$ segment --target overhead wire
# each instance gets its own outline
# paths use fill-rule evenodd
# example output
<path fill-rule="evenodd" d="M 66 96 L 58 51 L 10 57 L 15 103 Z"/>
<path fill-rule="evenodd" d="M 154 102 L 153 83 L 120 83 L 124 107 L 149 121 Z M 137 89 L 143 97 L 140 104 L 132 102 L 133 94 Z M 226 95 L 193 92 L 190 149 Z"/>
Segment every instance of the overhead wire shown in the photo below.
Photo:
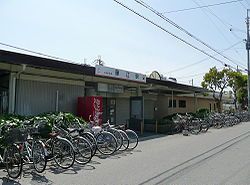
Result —
<path fill-rule="evenodd" d="M 169 71 L 163 74 L 167 74 L 172 73 L 174 72 L 183 70 L 198 64 L 203 62 L 211 58 L 208 57 L 206 58 L 205 58 L 196 62 L 193 63 L 179 68 Z M 244 41 L 240 41 L 223 50 L 220 52 L 222 53 L 229 50 L 234 47 L 243 42 Z M 214 54 L 216 55 L 212 55 L 215 56 L 219 54 Z"/>
<path fill-rule="evenodd" d="M 199 76 L 203 75 L 208 72 L 206 71 L 207 72 L 203 72 L 191 75 L 184 76 L 176 77 L 177 79 L 181 79 L 186 78 Z M 221 68 L 216 69 L 219 70 L 220 70 L 224 68 L 225 67 L 221 67 Z"/>
<path fill-rule="evenodd" d="M 203 8 L 203 7 L 200 9 L 205 9 L 209 10 L 209 12 L 221 22 L 224 26 L 228 27 L 229 24 L 230 27 L 229 28 L 233 27 L 231 26 L 233 25 L 229 23 L 224 20 L 223 20 L 218 16 L 214 13 L 213 12 L 209 7 Z M 194 3 L 200 6 L 203 6 L 201 5 L 195 1 L 193 0 Z"/>
<path fill-rule="evenodd" d="M 250 5 L 250 3 L 246 0 L 245 1 L 248 5 L 249 7 Z"/>
<path fill-rule="evenodd" d="M 233 26 L 231 26 L 233 25 L 229 23 L 224 20 L 218 16 L 208 7 L 206 7 L 206 10 L 208 10 L 210 14 L 214 16 L 218 21 L 219 19 L 219 23 L 220 22 L 226 27 L 229 29 L 230 32 Z M 238 39 L 240 38 L 233 32 L 231 32 L 232 35 Z M 200 4 L 193 0 L 193 2 L 197 5 L 202 6 Z M 204 9 L 203 7 L 202 9 Z"/>
<path fill-rule="evenodd" d="M 152 21 L 139 13 L 134 10 L 130 8 L 124 4 L 116 0 L 112 0 L 115 2 L 128 10 L 132 12 L 138 16 L 142 18 L 147 21 L 153 25 L 157 27 L 163 31 L 174 37 L 184 43 L 202 53 L 219 62 L 223 65 L 225 65 L 225 63 L 221 60 L 215 57 L 201 49 L 197 47 L 183 39 L 178 36 L 167 30 L 161 26 Z"/>
<path fill-rule="evenodd" d="M 230 1 L 219 3 L 207 5 L 194 7 L 190 8 L 181 9 L 177 10 L 162 12 L 162 14 L 166 14 L 180 12 L 191 10 L 199 9 L 203 8 L 216 6 L 228 4 L 235 3 L 237 3 L 244 0 L 236 0 L 234 1 Z M 238 35 L 232 32 L 232 35 L 238 39 L 240 39 Z M 218 17 L 216 18 L 220 19 L 223 23 L 224 24 L 223 20 L 222 20 Z M 245 0 L 248 4 L 249 4 L 247 0 Z M 228 25 L 232 26 L 231 24 Z"/>
<path fill-rule="evenodd" d="M 227 27 L 230 32 L 235 38 L 239 39 L 239 37 L 234 33 L 229 30 L 232 28 L 232 25 L 229 23 L 223 20 L 218 16 L 209 8 L 205 8 L 206 10 L 218 20 L 226 27 Z M 215 23 L 207 14 L 208 13 L 204 11 L 204 9 L 201 10 L 205 13 L 205 15 L 208 17 L 215 27 L 220 33 L 226 41 L 230 44 L 232 43 L 227 39 L 227 37 L 225 35 Z M 240 65 L 242 68 L 243 64 L 242 63 L 238 61 L 236 62 L 235 63 L 235 59 L 231 59 L 231 62 L 236 65 Z M 197 1 L 193 0 L 192 0 L 196 5 L 201 6 Z M 238 52 L 234 50 L 239 57 L 241 58 L 241 56 Z"/>
<path fill-rule="evenodd" d="M 226 36 L 225 35 L 213 20 L 203 8 L 202 10 L 206 16 L 207 16 L 210 21 L 222 36 L 223 37 L 225 41 L 229 42 Z M 197 5 L 199 5 L 199 3 L 195 2 L 197 1 L 191 0 Z M 224 26 L 228 26 L 224 23 L 223 24 Z M 231 28 L 231 25 L 230 26 Z"/>
<path fill-rule="evenodd" d="M 247 9 L 245 10 L 249 9 L 240 1 L 238 2 L 242 5 L 243 9 Z"/>
<path fill-rule="evenodd" d="M 162 12 L 162 14 L 166 14 L 171 13 L 180 12 L 192 10 L 203 8 L 208 7 L 210 7 L 222 5 L 234 3 L 241 1 L 244 1 L 242 0 L 236 0 L 232 1 L 229 1 L 220 3 L 212 4 L 201 6 L 194 7 L 182 9 L 170 11 Z"/>
<path fill-rule="evenodd" d="M 210 8 L 205 8 L 214 16 L 226 27 L 227 27 L 227 30 L 228 28 L 230 32 L 236 39 L 240 39 L 239 38 L 235 33 L 231 31 L 233 26 L 229 23 L 224 20 L 215 14 Z M 243 61 L 242 57 L 236 49 L 234 51 Z M 237 61 L 239 64 L 243 65 L 241 62 Z M 229 42 L 227 38 L 227 42 L 230 43 L 230 40 Z M 230 26 L 230 27 L 228 26 L 229 24 Z"/>
<path fill-rule="evenodd" d="M 203 73 L 199 73 L 191 75 L 184 76 L 176 77 L 176 79 L 181 79 L 193 77 L 205 75 L 204 74 L 208 72 L 201 72 Z"/>
<path fill-rule="evenodd" d="M 157 11 L 147 4 L 141 0 L 133 0 L 136 2 L 152 12 L 158 16 L 172 25 L 183 32 L 191 37 L 205 46 L 221 56 L 225 59 L 233 63 L 236 63 L 233 60 L 224 55 L 220 53 L 215 49 L 208 44 L 203 41 L 188 31 L 171 20 L 163 15 L 163 14 Z"/>

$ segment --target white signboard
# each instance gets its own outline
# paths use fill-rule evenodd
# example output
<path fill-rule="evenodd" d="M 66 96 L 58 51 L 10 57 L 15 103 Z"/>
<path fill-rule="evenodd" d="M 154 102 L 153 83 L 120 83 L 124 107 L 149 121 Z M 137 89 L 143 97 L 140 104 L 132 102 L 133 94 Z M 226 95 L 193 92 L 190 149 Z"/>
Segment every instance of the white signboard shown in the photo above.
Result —
<path fill-rule="evenodd" d="M 98 91 L 103 92 L 118 93 L 124 93 L 124 87 L 122 85 L 106 84 L 102 83 L 98 83 L 98 87 L 97 85 Z"/>
<path fill-rule="evenodd" d="M 122 79 L 134 81 L 146 83 L 146 75 L 145 75 L 138 73 L 122 70 L 108 67 L 100 65 L 96 65 L 95 68 L 95 74 L 99 76 L 106 76 L 108 77 Z"/>

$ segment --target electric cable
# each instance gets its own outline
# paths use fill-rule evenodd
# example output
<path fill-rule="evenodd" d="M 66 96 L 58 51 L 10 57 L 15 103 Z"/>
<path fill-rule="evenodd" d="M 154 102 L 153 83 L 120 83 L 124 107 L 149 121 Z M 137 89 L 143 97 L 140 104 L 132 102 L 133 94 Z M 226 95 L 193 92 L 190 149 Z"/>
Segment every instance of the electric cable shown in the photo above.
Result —
<path fill-rule="evenodd" d="M 204 72 L 191 75 L 184 76 L 176 77 L 177 80 L 180 79 L 192 77 L 200 76 L 206 74 L 204 73 L 208 73 L 206 72 L 208 71 Z M 221 67 L 221 68 L 216 69 L 219 70 L 220 70 L 224 68 L 225 67 Z"/>
<path fill-rule="evenodd" d="M 161 26 L 150 20 L 144 16 L 140 14 L 134 10 L 130 8 L 124 4 L 116 0 L 112 0 L 114 1 L 122 6 L 135 14 L 140 17 L 147 21 L 153 25 L 157 27 L 163 31 L 174 37 L 184 43 L 197 50 L 210 57 L 224 65 L 226 64 L 221 60 L 217 58 L 214 57 L 208 53 L 197 47 L 188 42 L 174 34 L 167 30 Z"/>
<path fill-rule="evenodd" d="M 237 39 L 239 39 L 239 38 L 235 33 L 231 32 L 231 30 L 233 26 L 229 23 L 224 20 L 218 16 L 208 7 L 205 9 L 212 15 L 227 28 L 233 36 Z M 220 33 L 226 41 L 230 44 L 232 43 L 229 41 L 225 35 L 214 22 L 207 14 L 204 10 L 204 8 L 202 8 L 202 10 L 205 14 L 208 17 L 215 27 Z M 234 63 L 236 65 L 241 65 L 242 68 L 241 62 L 237 61 L 237 64 L 236 62 L 231 62 L 233 61 L 234 61 L 236 60 L 231 58 L 232 61 L 230 62 Z M 193 0 L 192 0 L 196 5 L 201 6 L 197 1 Z M 242 57 L 238 52 L 234 50 L 235 54 L 236 53 L 241 59 Z"/>
<path fill-rule="evenodd" d="M 165 74 L 173 73 L 174 72 L 183 70 L 198 64 L 207 60 L 211 58 L 208 57 L 203 59 L 188 65 L 175 69 L 172 70 L 165 73 L 163 74 Z M 240 41 L 227 48 L 220 52 L 222 53 L 228 50 L 229 50 L 239 44 L 243 42 L 244 41 Z M 214 54 L 216 55 L 212 55 L 215 56 L 219 54 Z"/>
<path fill-rule="evenodd" d="M 248 5 L 249 7 L 250 5 L 250 3 L 246 0 L 245 1 Z"/>
<path fill-rule="evenodd" d="M 220 53 L 215 49 L 197 37 L 189 32 L 188 31 L 166 17 L 162 14 L 157 11 L 150 6 L 146 4 L 146 3 L 141 0 L 133 0 L 136 2 L 152 12 L 158 16 L 172 25 L 178 29 L 182 31 L 202 44 L 215 52 L 227 60 L 235 64 L 235 62 L 226 56 Z"/>
<path fill-rule="evenodd" d="M 243 9 L 247 9 L 245 10 L 249 9 L 240 1 L 238 2 L 242 5 Z"/>
<path fill-rule="evenodd" d="M 194 7 L 182 9 L 170 11 L 162 12 L 162 14 L 166 14 L 180 12 L 185 11 L 198 9 L 208 7 L 210 7 L 222 5 L 233 3 L 241 1 L 244 1 L 242 0 L 236 0 L 234 1 L 229 1 L 220 3 L 212 4 L 201 6 Z"/>

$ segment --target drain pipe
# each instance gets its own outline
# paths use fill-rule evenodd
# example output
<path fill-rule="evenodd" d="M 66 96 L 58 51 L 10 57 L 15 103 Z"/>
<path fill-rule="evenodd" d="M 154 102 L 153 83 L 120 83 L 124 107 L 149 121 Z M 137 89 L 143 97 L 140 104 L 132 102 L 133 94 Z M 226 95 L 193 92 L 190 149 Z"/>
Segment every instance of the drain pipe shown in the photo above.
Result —
<path fill-rule="evenodd" d="M 22 74 L 26 69 L 27 65 L 25 64 L 21 64 L 22 68 L 22 70 L 17 72 L 15 76 L 13 78 L 13 87 L 12 91 L 13 90 L 12 92 L 14 97 L 13 96 L 14 101 L 12 103 L 12 111 L 14 112 L 11 112 L 15 114 L 17 113 L 16 110 L 17 99 L 18 91 L 19 84 L 17 84 L 17 79 L 21 80 L 20 79 L 21 72 Z"/>

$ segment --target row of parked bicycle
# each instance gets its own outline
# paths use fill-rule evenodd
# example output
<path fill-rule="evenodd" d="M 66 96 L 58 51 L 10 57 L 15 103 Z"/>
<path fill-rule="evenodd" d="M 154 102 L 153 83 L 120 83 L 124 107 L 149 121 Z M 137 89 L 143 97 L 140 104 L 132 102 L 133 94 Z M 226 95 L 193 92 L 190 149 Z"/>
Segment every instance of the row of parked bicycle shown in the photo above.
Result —
<path fill-rule="evenodd" d="M 242 122 L 250 121 L 250 116 L 249 112 L 242 111 L 244 112 L 226 113 L 210 113 L 202 118 L 198 118 L 194 117 L 191 115 L 186 113 L 185 115 L 177 114 L 172 119 L 174 123 L 174 126 L 175 132 L 182 132 L 184 136 L 189 134 L 189 133 L 193 134 L 197 134 L 201 132 L 207 132 L 207 130 L 211 127 L 217 128 L 228 127 L 238 124 Z"/>
<path fill-rule="evenodd" d="M 63 113 L 56 115 L 50 115 L 50 118 L 53 117 L 53 123 L 49 125 L 49 121 L 44 117 L 35 117 L 20 121 L 13 129 L 13 124 L 9 123 L 2 124 L 0 129 L 1 133 L 1 143 L 4 143 L 2 155 L 0 155 L 0 162 L 5 164 L 8 175 L 12 178 L 17 178 L 21 175 L 24 164 L 33 164 L 34 168 L 37 172 L 42 173 L 46 168 L 48 161 L 53 160 L 60 167 L 64 169 L 70 168 L 75 162 L 84 165 L 91 161 L 92 157 L 98 153 L 102 155 L 111 155 L 118 151 L 132 150 L 138 146 L 138 135 L 132 130 L 126 129 L 124 125 L 116 126 L 110 125 L 109 123 L 105 123 L 99 126 L 90 118 L 86 128 L 77 118 L 69 121 Z"/>

